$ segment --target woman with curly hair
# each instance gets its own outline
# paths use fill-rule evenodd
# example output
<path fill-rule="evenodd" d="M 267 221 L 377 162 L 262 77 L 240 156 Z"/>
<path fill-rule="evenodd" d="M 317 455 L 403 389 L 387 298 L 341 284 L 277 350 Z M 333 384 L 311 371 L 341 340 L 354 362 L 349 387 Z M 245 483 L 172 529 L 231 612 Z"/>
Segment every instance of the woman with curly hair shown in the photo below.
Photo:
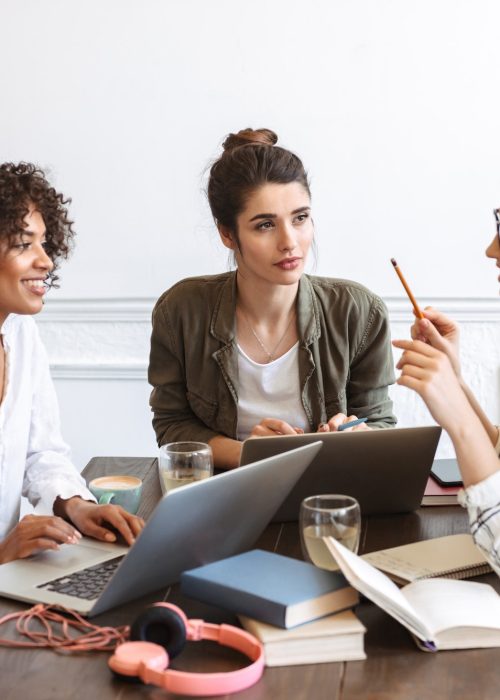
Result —
<path fill-rule="evenodd" d="M 238 467 L 242 441 L 250 435 L 257 436 L 334 430 L 358 416 L 367 420 L 353 429 L 385 428 L 396 423 L 387 389 L 394 379 L 387 312 L 381 299 L 360 284 L 345 280 L 306 275 L 304 269 L 314 235 L 310 190 L 303 164 L 295 154 L 277 145 L 277 134 L 267 129 L 246 129 L 226 137 L 222 154 L 211 167 L 208 185 L 208 200 L 223 245 L 234 254 L 237 271 L 183 280 L 162 295 L 154 309 L 149 370 L 153 423 L 159 445 L 176 440 L 201 440 L 211 444 L 216 467 Z"/>
<path fill-rule="evenodd" d="M 41 311 L 46 290 L 57 280 L 55 273 L 60 259 L 68 257 L 74 234 L 66 206 L 69 201 L 51 187 L 41 170 L 30 164 L 3 163 L 0 167 L 0 504 L 0 563 L 26 557 L 40 550 L 58 549 L 61 544 L 78 542 L 81 533 L 111 542 L 117 539 L 108 524 L 121 533 L 130 545 L 143 527 L 142 520 L 113 505 L 98 505 L 70 460 L 69 451 L 61 437 L 57 401 L 44 348 L 31 315 Z M 35 515 L 27 515 L 19 522 L 21 495 L 25 495 L 35 507 Z"/>

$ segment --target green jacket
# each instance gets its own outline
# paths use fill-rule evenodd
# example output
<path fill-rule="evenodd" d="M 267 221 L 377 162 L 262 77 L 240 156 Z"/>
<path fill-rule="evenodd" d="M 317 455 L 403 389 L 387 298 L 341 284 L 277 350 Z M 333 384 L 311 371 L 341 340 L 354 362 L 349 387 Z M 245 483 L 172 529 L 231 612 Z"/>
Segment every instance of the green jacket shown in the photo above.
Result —
<path fill-rule="evenodd" d="M 236 272 L 216 275 L 184 279 L 166 291 L 158 300 L 153 311 L 153 324 L 148 379 L 153 388 L 150 400 L 158 445 L 174 441 L 194 440 L 205 442 L 219 434 L 237 439 L 238 367 L 235 328 Z M 381 299 L 359 284 L 345 280 L 303 275 L 300 281 L 297 299 L 297 319 L 299 339 L 299 369 L 302 404 L 310 423 L 311 432 L 338 412 L 368 417 L 369 426 L 382 428 L 394 426 L 396 422 L 387 388 L 395 381 L 387 311 Z M 267 415 L 272 416 L 272 405 Z"/>

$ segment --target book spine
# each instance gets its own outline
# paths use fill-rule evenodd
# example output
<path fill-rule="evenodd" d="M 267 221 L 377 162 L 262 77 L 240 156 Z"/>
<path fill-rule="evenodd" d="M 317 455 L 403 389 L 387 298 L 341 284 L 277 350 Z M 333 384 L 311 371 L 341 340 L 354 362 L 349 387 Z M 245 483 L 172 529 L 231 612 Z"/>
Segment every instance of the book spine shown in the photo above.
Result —
<path fill-rule="evenodd" d="M 285 628 L 286 607 L 280 603 L 259 597 L 247 592 L 198 578 L 186 573 L 181 576 L 181 591 L 188 596 L 206 603 L 249 617 L 257 619 L 280 628 Z"/>

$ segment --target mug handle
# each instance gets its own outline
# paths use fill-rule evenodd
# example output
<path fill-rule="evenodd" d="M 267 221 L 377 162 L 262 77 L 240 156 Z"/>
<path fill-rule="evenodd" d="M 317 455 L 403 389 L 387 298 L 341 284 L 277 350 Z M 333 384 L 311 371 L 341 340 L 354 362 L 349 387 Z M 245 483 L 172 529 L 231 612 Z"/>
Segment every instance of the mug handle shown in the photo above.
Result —
<path fill-rule="evenodd" d="M 102 494 L 100 498 L 99 499 L 99 505 L 104 504 L 108 504 L 112 503 L 113 498 L 114 500 L 115 494 L 112 492 L 109 492 Z"/>

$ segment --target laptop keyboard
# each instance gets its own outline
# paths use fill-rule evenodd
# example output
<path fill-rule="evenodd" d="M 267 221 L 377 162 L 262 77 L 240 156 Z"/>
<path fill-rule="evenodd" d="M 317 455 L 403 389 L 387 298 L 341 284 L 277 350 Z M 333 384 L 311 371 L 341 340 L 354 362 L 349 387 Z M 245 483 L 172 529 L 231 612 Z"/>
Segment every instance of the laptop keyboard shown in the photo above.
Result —
<path fill-rule="evenodd" d="M 38 588 L 42 588 L 67 595 L 89 600 L 97 599 L 115 572 L 124 556 L 120 556 L 104 562 L 81 570 L 37 586 Z"/>

